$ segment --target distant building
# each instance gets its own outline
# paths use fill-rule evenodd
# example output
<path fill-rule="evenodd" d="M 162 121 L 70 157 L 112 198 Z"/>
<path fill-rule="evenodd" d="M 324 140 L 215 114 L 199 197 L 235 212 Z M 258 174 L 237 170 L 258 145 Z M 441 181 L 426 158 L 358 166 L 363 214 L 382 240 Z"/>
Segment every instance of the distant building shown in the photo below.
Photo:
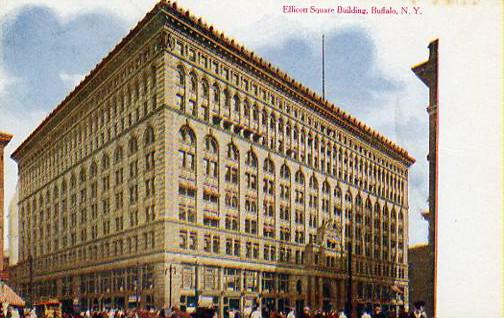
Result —
<path fill-rule="evenodd" d="M 437 141 L 438 119 L 438 40 L 435 40 L 429 44 L 429 59 L 411 69 L 429 89 L 429 103 L 427 110 L 429 117 L 429 151 L 427 158 L 429 165 L 429 210 L 423 213 L 423 217 L 429 222 L 429 237 L 427 246 L 413 247 L 409 249 L 410 256 L 409 260 L 410 276 L 410 304 L 420 300 L 425 301 L 427 314 L 432 317 L 435 312 L 436 258 L 437 240 L 437 231 L 436 227 L 437 217 Z"/>
<path fill-rule="evenodd" d="M 18 263 L 19 255 L 19 219 L 17 203 L 18 203 L 18 192 L 17 189 L 10 202 L 9 207 L 7 218 L 9 223 L 8 246 L 8 252 L 9 261 L 8 266 L 13 266 Z"/>
<path fill-rule="evenodd" d="M 403 149 L 322 98 L 190 14 L 164 1 L 160 2 L 12 154 L 19 167 L 20 262 L 17 266 L 16 283 L 33 301 L 49 296 L 58 297 L 67 306 L 79 304 L 83 308 L 123 307 L 215 304 L 223 316 L 229 309 L 249 310 L 254 303 L 284 310 L 289 306 L 338 309 L 345 306 L 350 268 L 353 279 L 350 292 L 356 312 L 369 304 L 381 304 L 390 311 L 407 305 L 408 281 L 407 263 L 408 229 L 408 171 L 414 159 Z M 353 262 L 347 267 L 349 250 L 353 250 Z"/>
<path fill-rule="evenodd" d="M 4 272 L 5 267 L 4 264 L 4 221 L 3 223 L 4 217 L 4 149 L 10 141 L 12 137 L 12 135 L 2 132 L 0 132 L 0 279 L 5 278 L 6 276 L 6 272 Z"/>

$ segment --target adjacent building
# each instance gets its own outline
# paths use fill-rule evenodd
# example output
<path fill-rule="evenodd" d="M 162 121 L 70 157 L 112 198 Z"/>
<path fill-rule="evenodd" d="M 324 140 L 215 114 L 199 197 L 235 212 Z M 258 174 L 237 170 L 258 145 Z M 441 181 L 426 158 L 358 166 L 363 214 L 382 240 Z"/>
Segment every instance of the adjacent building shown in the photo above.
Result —
<path fill-rule="evenodd" d="M 9 262 L 4 266 L 13 266 L 17 264 L 19 259 L 19 217 L 17 204 L 18 202 L 18 192 L 16 191 L 9 204 L 7 219 L 9 224 L 8 243 L 8 252 Z"/>
<path fill-rule="evenodd" d="M 429 103 L 426 110 L 429 116 L 429 151 L 427 158 L 429 165 L 429 210 L 422 214 L 423 218 L 429 222 L 429 230 L 428 245 L 418 246 L 410 248 L 411 289 L 410 300 L 414 302 L 420 301 L 425 303 L 425 308 L 428 315 L 430 317 L 435 315 L 435 285 L 436 280 L 437 220 L 437 142 L 438 120 L 438 47 L 439 41 L 436 39 L 429 44 L 429 59 L 422 63 L 413 67 L 412 70 L 417 76 L 429 89 Z"/>
<path fill-rule="evenodd" d="M 4 264 L 4 221 L 3 223 L 4 217 L 4 149 L 8 144 L 12 138 L 12 135 L 0 131 L 0 280 L 4 280 L 7 276 L 7 272 L 5 270 L 6 264 Z"/>
<path fill-rule="evenodd" d="M 65 305 L 83 308 L 169 306 L 217 306 L 224 315 L 233 307 L 247 311 L 255 304 L 284 309 L 288 306 L 344 308 L 349 285 L 355 311 L 371 304 L 382 304 L 391 310 L 408 304 L 408 169 L 414 160 L 405 150 L 319 96 L 272 65 L 175 4 L 160 2 L 32 133 L 12 155 L 19 167 L 19 263 L 15 268 L 15 283 L 32 302 L 50 296 L 63 300 Z M 354 253 L 349 266 L 348 250 Z"/>

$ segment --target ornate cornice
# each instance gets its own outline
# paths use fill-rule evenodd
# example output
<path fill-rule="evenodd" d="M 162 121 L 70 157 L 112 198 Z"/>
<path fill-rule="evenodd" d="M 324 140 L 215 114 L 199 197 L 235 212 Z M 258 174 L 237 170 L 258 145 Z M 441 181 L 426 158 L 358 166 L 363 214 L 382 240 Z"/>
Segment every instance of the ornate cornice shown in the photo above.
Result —
<path fill-rule="evenodd" d="M 132 38 L 142 31 L 149 21 L 161 11 L 178 23 L 188 28 L 191 34 L 208 42 L 212 47 L 217 48 L 235 59 L 238 65 L 251 68 L 257 75 L 275 83 L 279 88 L 297 97 L 313 110 L 333 121 L 341 127 L 358 136 L 393 157 L 409 166 L 416 161 L 405 149 L 400 147 L 370 127 L 323 98 L 307 87 L 297 81 L 286 73 L 254 53 L 205 22 L 201 18 L 197 18 L 188 11 L 181 8 L 175 3 L 163 0 L 158 3 L 84 79 L 44 120 L 14 152 L 12 156 L 16 161 L 29 143 L 36 141 L 40 134 L 55 117 L 61 118 L 63 111 L 67 114 L 69 110 L 68 104 L 78 104 L 86 95 L 84 91 L 89 90 L 90 82 L 97 83 L 106 77 L 105 73 L 101 74 L 100 71 L 114 59 L 121 54 L 127 54 L 131 52 L 125 48 Z M 169 33 L 163 32 L 159 39 L 163 47 L 171 47 L 172 42 Z"/>
<path fill-rule="evenodd" d="M 4 147 L 9 143 L 13 136 L 13 135 L 3 132 L 0 131 L 0 144 L 3 148 Z"/>

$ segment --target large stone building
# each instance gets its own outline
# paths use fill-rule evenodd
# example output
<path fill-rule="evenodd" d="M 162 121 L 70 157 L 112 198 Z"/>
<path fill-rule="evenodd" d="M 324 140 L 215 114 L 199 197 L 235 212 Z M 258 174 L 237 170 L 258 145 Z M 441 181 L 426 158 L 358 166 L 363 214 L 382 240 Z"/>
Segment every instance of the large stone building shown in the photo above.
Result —
<path fill-rule="evenodd" d="M 166 306 L 176 304 L 187 307 L 212 303 L 224 312 L 231 308 L 249 309 L 254 303 L 283 309 L 287 306 L 301 306 L 344 308 L 348 286 L 352 286 L 353 307 L 358 310 L 370 303 L 380 303 L 390 308 L 404 304 L 408 290 L 407 256 L 408 236 L 408 168 L 415 161 L 408 153 L 370 128 L 323 99 L 281 71 L 174 4 L 162 1 L 149 13 L 43 122 L 12 155 L 19 167 L 20 264 L 15 269 L 15 281 L 31 301 L 52 295 L 64 300 L 65 306 L 102 307 Z M 347 251 L 354 251 L 351 265 L 352 281 L 349 285 Z"/>

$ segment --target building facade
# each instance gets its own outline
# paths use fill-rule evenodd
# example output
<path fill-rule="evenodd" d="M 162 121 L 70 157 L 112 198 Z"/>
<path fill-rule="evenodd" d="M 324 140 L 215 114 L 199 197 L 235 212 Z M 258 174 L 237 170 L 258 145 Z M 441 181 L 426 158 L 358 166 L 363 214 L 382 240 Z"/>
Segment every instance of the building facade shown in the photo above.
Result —
<path fill-rule="evenodd" d="M 0 131 L 0 280 L 7 278 L 7 272 L 3 270 L 9 264 L 4 264 L 4 203 L 4 149 L 8 144 L 12 138 L 12 135 Z"/>
<path fill-rule="evenodd" d="M 19 167 L 20 261 L 16 268 L 16 284 L 31 301 L 54 295 L 71 305 L 89 308 L 181 305 L 189 307 L 213 304 L 225 315 L 228 309 L 239 308 L 246 311 L 256 304 L 284 309 L 288 306 L 344 308 L 349 285 L 355 310 L 376 302 L 391 308 L 407 304 L 408 283 L 407 258 L 408 234 L 408 168 L 415 160 L 404 150 L 306 88 L 281 71 L 174 4 L 160 2 L 12 154 Z M 352 263 L 348 262 L 347 250 L 353 250 Z"/>
<path fill-rule="evenodd" d="M 414 292 L 410 295 L 410 299 L 414 302 L 421 301 L 425 302 L 425 307 L 426 311 L 429 316 L 435 316 L 436 303 L 435 290 L 436 283 L 437 251 L 437 145 L 438 123 L 438 50 L 439 40 L 437 39 L 429 43 L 429 59 L 413 67 L 412 70 L 415 74 L 429 89 L 429 103 L 426 110 L 429 117 L 429 151 L 427 158 L 429 165 L 429 210 L 422 214 L 423 218 L 429 222 L 429 230 L 428 245 L 420 247 L 415 247 L 409 250 L 415 256 L 410 261 L 410 269 L 417 271 L 413 276 L 415 278 L 411 282 L 414 287 Z M 427 257 L 427 259 L 422 259 L 422 257 Z"/>
<path fill-rule="evenodd" d="M 9 204 L 7 219 L 9 224 L 8 243 L 8 251 L 9 263 L 4 266 L 8 267 L 16 265 L 19 259 L 19 227 L 18 202 L 18 194 L 17 189 Z"/>

